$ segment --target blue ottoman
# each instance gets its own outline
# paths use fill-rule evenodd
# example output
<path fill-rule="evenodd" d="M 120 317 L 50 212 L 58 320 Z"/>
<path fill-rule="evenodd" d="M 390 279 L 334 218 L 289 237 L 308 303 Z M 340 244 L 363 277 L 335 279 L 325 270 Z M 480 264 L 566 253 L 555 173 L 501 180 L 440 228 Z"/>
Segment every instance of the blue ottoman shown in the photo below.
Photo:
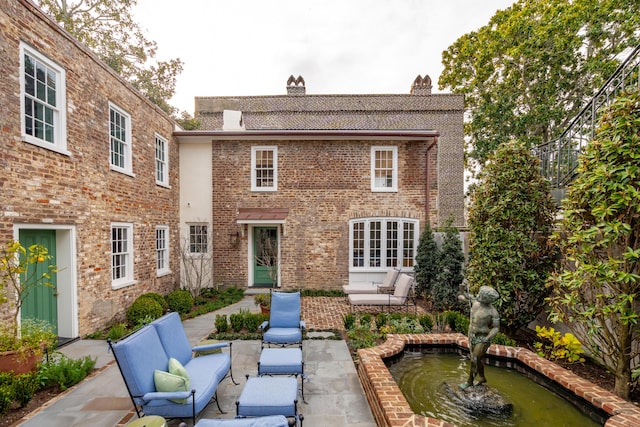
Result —
<path fill-rule="evenodd" d="M 220 419 L 200 419 L 194 427 L 289 427 L 289 425 L 286 417 L 282 416 L 266 416 L 268 417 L 250 418 Z"/>
<path fill-rule="evenodd" d="M 286 417 L 293 417 L 297 418 L 297 379 L 288 377 L 256 377 L 254 378 L 249 378 L 236 404 L 237 416 L 242 417 L 256 417 L 274 415 L 282 415 Z"/>
<path fill-rule="evenodd" d="M 269 375 L 288 375 L 301 376 L 301 395 L 304 402 L 304 363 L 302 360 L 302 350 L 298 348 L 266 348 L 261 351 L 260 359 L 258 363 L 258 376 Z"/>

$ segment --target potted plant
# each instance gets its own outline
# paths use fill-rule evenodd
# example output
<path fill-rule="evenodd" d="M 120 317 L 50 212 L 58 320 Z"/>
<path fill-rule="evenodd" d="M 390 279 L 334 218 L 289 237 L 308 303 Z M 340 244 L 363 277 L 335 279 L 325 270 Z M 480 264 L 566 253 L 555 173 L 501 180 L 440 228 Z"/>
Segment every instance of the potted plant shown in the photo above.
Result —
<path fill-rule="evenodd" d="M 256 294 L 254 297 L 254 301 L 257 306 L 260 306 L 262 314 L 269 314 L 270 312 L 270 295 L 266 293 L 259 293 L 261 294 Z"/>
<path fill-rule="evenodd" d="M 44 348 L 54 344 L 57 337 L 52 328 L 47 322 L 30 319 L 21 320 L 20 316 L 22 305 L 31 291 L 40 286 L 54 287 L 51 281 L 51 274 L 57 271 L 56 266 L 48 265 L 45 272 L 38 272 L 36 265 L 49 261 L 52 257 L 44 246 L 36 244 L 26 248 L 17 241 L 9 241 L 0 248 L 0 306 L 6 305 L 12 308 L 10 322 L 5 322 L 0 329 L 0 371 L 14 371 L 14 373 L 23 373 L 34 369 L 36 364 L 41 358 Z"/>

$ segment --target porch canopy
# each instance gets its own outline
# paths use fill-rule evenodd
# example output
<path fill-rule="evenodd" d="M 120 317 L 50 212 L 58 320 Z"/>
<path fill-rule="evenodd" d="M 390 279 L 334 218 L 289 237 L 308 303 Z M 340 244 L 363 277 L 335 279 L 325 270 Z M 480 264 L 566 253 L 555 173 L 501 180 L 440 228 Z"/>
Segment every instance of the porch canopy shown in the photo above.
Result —
<path fill-rule="evenodd" d="M 237 224 L 256 223 L 258 222 L 263 223 L 283 223 L 288 215 L 289 209 L 287 208 L 238 208 Z"/>
<path fill-rule="evenodd" d="M 284 236 L 284 224 L 289 212 L 289 208 L 239 208 L 236 222 L 239 224 L 257 224 L 261 225 L 274 224 L 278 224 L 282 225 L 282 231 Z"/>

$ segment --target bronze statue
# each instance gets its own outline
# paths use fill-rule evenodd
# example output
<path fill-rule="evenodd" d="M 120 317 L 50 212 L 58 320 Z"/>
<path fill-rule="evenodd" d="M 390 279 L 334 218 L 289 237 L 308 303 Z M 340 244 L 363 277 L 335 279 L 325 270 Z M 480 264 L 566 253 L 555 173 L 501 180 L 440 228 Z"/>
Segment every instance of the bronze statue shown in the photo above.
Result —
<path fill-rule="evenodd" d="M 470 375 L 467 382 L 459 386 L 464 389 L 474 385 L 474 379 L 478 376 L 478 381 L 475 385 L 483 384 L 487 381 L 484 372 L 484 364 L 482 360 L 488 349 L 494 336 L 499 332 L 499 315 L 497 309 L 492 305 L 499 297 L 498 291 L 489 286 L 482 286 L 475 298 L 471 298 L 470 322 L 468 331 L 471 365 Z M 460 295 L 460 300 L 466 300 L 465 296 Z"/>

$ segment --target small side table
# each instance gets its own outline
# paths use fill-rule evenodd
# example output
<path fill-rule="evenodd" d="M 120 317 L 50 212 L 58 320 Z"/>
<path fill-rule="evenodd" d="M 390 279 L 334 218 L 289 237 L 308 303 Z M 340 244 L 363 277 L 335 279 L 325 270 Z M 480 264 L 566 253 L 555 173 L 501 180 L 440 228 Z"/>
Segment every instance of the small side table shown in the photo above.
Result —
<path fill-rule="evenodd" d="M 281 415 L 298 419 L 297 408 L 297 379 L 280 377 L 256 377 L 248 379 L 236 404 L 237 417 L 255 417 L 273 415 Z"/>
<path fill-rule="evenodd" d="M 148 415 L 150 416 L 145 416 L 137 419 L 127 424 L 126 423 L 126 427 L 167 427 L 166 421 L 163 417 L 154 415 Z"/>
<path fill-rule="evenodd" d="M 301 397 L 305 402 L 304 393 L 304 363 L 302 359 L 302 350 L 298 348 L 266 348 L 261 351 L 260 358 L 258 364 L 258 376 L 271 375 L 292 375 L 297 378 L 299 374 L 301 378 Z"/>

